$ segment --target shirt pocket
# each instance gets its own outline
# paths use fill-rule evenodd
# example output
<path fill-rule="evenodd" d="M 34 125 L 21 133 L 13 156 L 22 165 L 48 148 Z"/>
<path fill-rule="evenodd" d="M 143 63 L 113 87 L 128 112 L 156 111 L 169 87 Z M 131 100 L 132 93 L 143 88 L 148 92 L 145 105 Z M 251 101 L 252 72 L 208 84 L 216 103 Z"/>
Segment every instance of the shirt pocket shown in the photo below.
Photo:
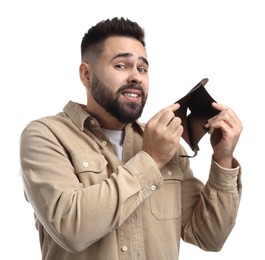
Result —
<path fill-rule="evenodd" d="M 83 185 L 85 187 L 100 183 L 101 182 L 108 178 L 107 167 L 107 162 L 104 157 L 104 156 L 99 154 L 95 155 L 87 154 L 73 154 L 72 157 L 72 161 L 75 172 L 75 173 L 80 181 Z"/>
<path fill-rule="evenodd" d="M 181 183 L 183 176 L 180 170 L 173 170 L 172 167 L 168 167 L 162 171 L 164 181 L 163 185 L 150 196 L 151 212 L 156 219 L 160 220 L 165 220 L 176 219 L 181 216 Z"/>

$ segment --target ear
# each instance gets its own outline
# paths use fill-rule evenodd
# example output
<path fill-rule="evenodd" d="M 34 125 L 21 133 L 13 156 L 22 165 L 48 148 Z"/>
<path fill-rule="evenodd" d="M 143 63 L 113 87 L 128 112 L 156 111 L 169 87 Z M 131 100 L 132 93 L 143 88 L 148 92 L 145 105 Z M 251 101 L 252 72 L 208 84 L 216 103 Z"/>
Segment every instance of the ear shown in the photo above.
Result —
<path fill-rule="evenodd" d="M 84 62 L 82 62 L 79 68 L 79 73 L 80 79 L 84 85 L 85 87 L 89 87 L 90 83 L 90 70 L 91 68 L 89 64 Z"/>

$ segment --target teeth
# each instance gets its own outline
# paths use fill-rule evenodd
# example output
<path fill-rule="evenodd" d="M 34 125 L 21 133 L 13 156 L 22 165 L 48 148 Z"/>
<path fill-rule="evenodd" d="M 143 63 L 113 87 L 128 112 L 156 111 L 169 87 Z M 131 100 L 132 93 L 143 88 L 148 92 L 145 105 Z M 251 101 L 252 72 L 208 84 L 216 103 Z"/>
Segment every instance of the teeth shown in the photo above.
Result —
<path fill-rule="evenodd" d="M 139 96 L 137 94 L 131 93 L 126 93 L 123 95 L 128 96 L 133 98 L 137 98 Z"/>

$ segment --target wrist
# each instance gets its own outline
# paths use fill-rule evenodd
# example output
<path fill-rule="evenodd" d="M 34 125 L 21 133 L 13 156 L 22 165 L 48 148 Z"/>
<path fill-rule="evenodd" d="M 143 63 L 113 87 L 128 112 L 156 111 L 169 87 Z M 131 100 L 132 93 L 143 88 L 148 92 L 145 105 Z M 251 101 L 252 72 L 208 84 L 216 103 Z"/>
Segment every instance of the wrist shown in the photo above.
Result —
<path fill-rule="evenodd" d="M 219 158 L 214 155 L 213 154 L 213 158 L 221 167 L 229 169 L 234 168 L 233 165 L 233 157 Z"/>

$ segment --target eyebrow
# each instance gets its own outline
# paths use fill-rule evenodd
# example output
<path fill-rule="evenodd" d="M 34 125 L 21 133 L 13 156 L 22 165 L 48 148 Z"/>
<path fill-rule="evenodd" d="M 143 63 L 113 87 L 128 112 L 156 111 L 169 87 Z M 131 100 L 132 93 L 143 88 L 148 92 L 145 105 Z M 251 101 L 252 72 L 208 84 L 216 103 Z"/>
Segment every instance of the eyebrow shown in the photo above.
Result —
<path fill-rule="evenodd" d="M 125 53 L 119 53 L 112 58 L 112 60 L 116 59 L 120 57 L 131 57 L 134 55 L 131 53 L 127 52 Z M 147 59 L 142 56 L 141 56 L 137 59 L 140 60 L 145 63 L 145 64 L 149 66 L 149 64 L 147 60 Z"/>

